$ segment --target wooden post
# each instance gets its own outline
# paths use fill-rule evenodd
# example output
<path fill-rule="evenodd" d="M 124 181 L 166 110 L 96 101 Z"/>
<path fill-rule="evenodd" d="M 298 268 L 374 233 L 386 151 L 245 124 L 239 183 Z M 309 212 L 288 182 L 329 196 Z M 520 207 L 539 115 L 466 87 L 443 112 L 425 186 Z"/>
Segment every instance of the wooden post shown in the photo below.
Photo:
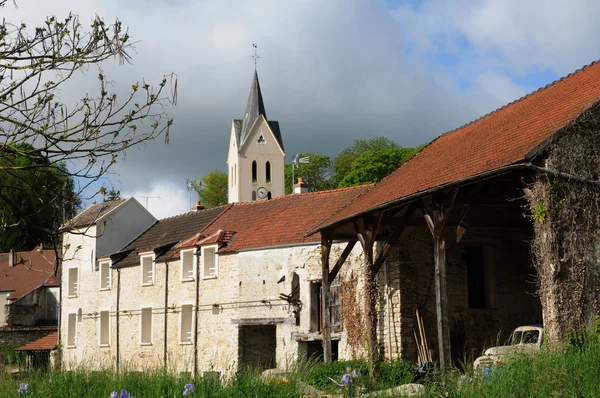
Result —
<path fill-rule="evenodd" d="M 435 274 L 436 304 L 437 325 L 439 352 L 439 360 L 442 370 L 450 361 L 451 352 L 450 347 L 450 337 L 448 319 L 448 310 L 446 280 L 446 263 L 445 240 L 443 232 L 441 228 L 443 223 L 443 213 L 437 210 L 433 212 L 434 214 L 434 252 Z"/>
<path fill-rule="evenodd" d="M 447 365 L 451 363 L 451 353 L 448 311 L 447 286 L 446 277 L 446 244 L 444 234 L 445 227 L 453 207 L 458 191 L 457 187 L 452 193 L 451 201 L 448 207 L 445 211 L 441 208 L 434 209 L 432 213 L 433 217 L 428 214 L 424 211 L 425 219 L 434 239 L 434 265 L 435 269 L 434 273 L 436 298 L 436 311 L 438 340 L 439 358 L 440 366 L 443 372 Z"/>
<path fill-rule="evenodd" d="M 324 362 L 328 363 L 332 361 L 331 331 L 330 322 L 330 315 L 329 296 L 331 284 L 329 266 L 329 257 L 332 241 L 321 232 L 321 254 L 322 272 L 321 303 L 322 327 L 321 332 L 324 357 Z"/>

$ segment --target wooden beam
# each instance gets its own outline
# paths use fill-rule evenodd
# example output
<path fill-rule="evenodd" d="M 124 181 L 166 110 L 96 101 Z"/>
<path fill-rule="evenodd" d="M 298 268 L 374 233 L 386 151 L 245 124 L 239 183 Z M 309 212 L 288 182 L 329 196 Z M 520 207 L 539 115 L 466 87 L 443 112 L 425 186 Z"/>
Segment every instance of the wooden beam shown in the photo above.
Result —
<path fill-rule="evenodd" d="M 360 227 L 357 220 L 353 220 L 353 224 L 357 238 L 363 248 L 363 251 L 366 246 L 366 244 L 364 234 L 364 228 Z"/>
<path fill-rule="evenodd" d="M 349 241 L 344 249 L 344 250 L 340 256 L 340 257 L 333 268 L 330 272 L 329 276 L 329 280 L 332 281 L 336 278 L 338 273 L 341 268 L 357 242 L 356 240 L 352 241 Z"/>
<path fill-rule="evenodd" d="M 447 282 L 446 279 L 446 244 L 444 231 L 454 205 L 458 192 L 458 187 L 451 194 L 448 207 L 445 210 L 442 205 L 435 206 L 433 211 L 424 211 L 425 220 L 433 225 L 432 232 L 434 243 L 434 272 L 436 299 L 436 314 L 438 338 L 439 360 L 443 371 L 451 361 L 451 352 L 448 313 Z M 431 212 L 431 215 L 427 214 Z"/>
<path fill-rule="evenodd" d="M 376 260 L 373 265 L 373 272 L 376 276 L 392 248 L 404 230 L 405 226 L 399 224 L 394 231 L 388 239 L 381 253 Z"/>
<path fill-rule="evenodd" d="M 321 305 L 322 325 L 321 333 L 322 335 L 322 342 L 324 357 L 324 362 L 328 363 L 332 361 L 331 330 L 330 325 L 330 317 L 329 296 L 331 284 L 329 266 L 329 258 L 332 241 L 329 237 L 322 233 L 321 234 L 321 247 L 322 279 Z"/>

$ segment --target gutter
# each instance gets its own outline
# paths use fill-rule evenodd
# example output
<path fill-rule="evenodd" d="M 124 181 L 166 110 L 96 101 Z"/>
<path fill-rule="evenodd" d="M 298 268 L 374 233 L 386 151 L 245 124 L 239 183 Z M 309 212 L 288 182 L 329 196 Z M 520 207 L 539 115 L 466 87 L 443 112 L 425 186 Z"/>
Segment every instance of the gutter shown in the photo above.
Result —
<path fill-rule="evenodd" d="M 117 286 L 116 309 L 116 372 L 119 373 L 120 363 L 120 352 L 119 325 L 120 303 L 120 298 L 121 278 L 120 269 L 117 269 Z"/>
<path fill-rule="evenodd" d="M 169 285 L 168 287 L 169 273 L 169 261 L 165 261 L 165 291 L 164 304 L 165 308 L 164 317 L 163 348 L 163 362 L 164 372 L 168 371 L 167 370 L 167 342 L 168 312 L 168 291 Z"/>

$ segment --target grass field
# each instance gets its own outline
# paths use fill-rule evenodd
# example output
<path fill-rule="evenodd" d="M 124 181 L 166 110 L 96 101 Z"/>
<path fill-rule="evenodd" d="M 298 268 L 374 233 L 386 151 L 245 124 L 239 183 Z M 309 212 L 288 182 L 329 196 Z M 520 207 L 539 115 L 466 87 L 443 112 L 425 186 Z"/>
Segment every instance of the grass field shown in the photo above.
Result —
<path fill-rule="evenodd" d="M 269 398 L 274 397 L 301 397 L 305 395 L 301 384 L 306 383 L 332 394 L 344 392 L 329 379 L 339 380 L 347 365 L 361 371 L 360 383 L 372 391 L 387 388 L 412 381 L 414 375 L 411 364 L 400 361 L 382 364 L 381 373 L 376 380 L 371 380 L 366 376 L 367 364 L 361 361 L 340 362 L 330 364 L 316 363 L 303 363 L 283 378 L 263 379 L 259 373 L 250 371 L 243 372 L 227 381 L 220 381 L 213 378 L 197 378 L 193 380 L 186 376 L 168 374 L 161 372 L 127 372 L 119 375 L 111 371 L 101 372 L 74 371 L 70 372 L 52 372 L 44 374 L 22 374 L 16 378 L 0 374 L 0 397 L 104 397 L 109 398 L 114 391 L 119 398 L 121 390 L 126 390 L 129 396 L 140 398 L 155 398 L 182 397 L 187 390 L 187 396 L 212 398 L 239 397 Z M 446 376 L 446 383 L 442 386 L 440 374 L 432 374 L 419 381 L 426 386 L 426 397 L 600 397 L 600 342 L 597 335 L 589 335 L 584 343 L 570 344 L 534 358 L 511 358 L 488 378 L 474 377 L 469 370 L 465 373 L 455 370 Z M 27 383 L 27 393 L 18 393 L 21 383 Z"/>

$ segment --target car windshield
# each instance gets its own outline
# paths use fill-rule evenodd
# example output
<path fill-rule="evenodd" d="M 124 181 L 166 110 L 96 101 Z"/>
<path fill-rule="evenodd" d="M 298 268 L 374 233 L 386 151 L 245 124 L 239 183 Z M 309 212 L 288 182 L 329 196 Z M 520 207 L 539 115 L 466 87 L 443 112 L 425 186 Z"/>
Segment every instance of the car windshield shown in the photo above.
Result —
<path fill-rule="evenodd" d="M 523 334 L 522 340 L 523 344 L 535 344 L 538 342 L 539 336 L 539 331 L 537 330 L 528 330 L 530 331 L 525 331 Z"/>
<path fill-rule="evenodd" d="M 521 344 L 522 333 L 521 331 L 515 331 L 513 334 L 511 341 L 511 345 Z"/>
<path fill-rule="evenodd" d="M 536 344 L 539 339 L 539 330 L 527 330 L 523 331 L 514 331 L 511 341 L 511 345 L 524 344 Z"/>

